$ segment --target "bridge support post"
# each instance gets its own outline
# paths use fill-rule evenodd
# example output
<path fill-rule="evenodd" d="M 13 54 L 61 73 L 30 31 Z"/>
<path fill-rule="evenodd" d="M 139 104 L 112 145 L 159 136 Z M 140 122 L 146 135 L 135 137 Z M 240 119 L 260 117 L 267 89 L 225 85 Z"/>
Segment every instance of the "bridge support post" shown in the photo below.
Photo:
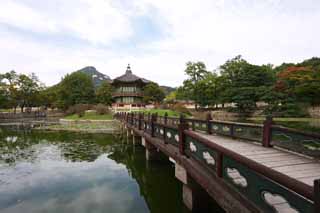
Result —
<path fill-rule="evenodd" d="M 141 139 L 142 137 L 138 135 L 134 134 L 132 136 L 133 141 L 133 145 L 139 145 L 141 143 Z"/>
<path fill-rule="evenodd" d="M 143 137 L 141 137 L 141 142 L 142 146 L 146 147 L 146 139 Z"/>
<path fill-rule="evenodd" d="M 314 200 L 313 198 L 314 202 L 314 213 L 319 212 L 320 212 L 320 179 L 316 179 L 318 180 L 314 180 Z"/>
<path fill-rule="evenodd" d="M 157 161 L 163 158 L 161 158 L 161 154 L 157 149 L 157 148 L 147 141 L 146 140 L 145 146 L 146 150 L 145 154 L 146 152 L 146 160 L 149 161 Z"/>
<path fill-rule="evenodd" d="M 189 178 L 188 184 L 183 184 L 182 192 L 183 202 L 184 204 L 190 211 L 195 212 L 209 212 L 211 198 L 205 190 L 201 188 L 202 187 L 195 183 L 193 179 Z"/>
<path fill-rule="evenodd" d="M 186 169 L 182 166 L 177 163 L 175 163 L 175 177 L 182 182 L 183 186 L 182 191 L 183 189 L 183 202 L 188 209 L 192 211 L 199 212 L 208 212 L 209 210 L 210 201 L 211 199 L 209 195 L 189 176 L 188 175 Z"/>

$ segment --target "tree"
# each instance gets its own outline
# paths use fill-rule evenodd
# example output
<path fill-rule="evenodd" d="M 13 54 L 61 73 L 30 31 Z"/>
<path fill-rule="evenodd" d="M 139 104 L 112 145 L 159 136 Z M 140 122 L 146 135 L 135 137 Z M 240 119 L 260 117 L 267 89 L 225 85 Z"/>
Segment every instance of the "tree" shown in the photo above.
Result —
<path fill-rule="evenodd" d="M 69 75 L 66 75 L 62 81 L 60 83 L 58 89 L 58 101 L 57 106 L 63 109 L 66 109 L 71 106 L 77 104 L 90 104 L 94 102 L 95 98 L 94 86 L 92 81 L 90 77 L 84 73 L 78 72 L 76 72 Z"/>
<path fill-rule="evenodd" d="M 13 70 L 11 71 L 6 73 L 2 75 L 2 78 L 6 81 L 8 82 L 7 89 L 7 106 L 9 107 L 13 107 L 14 109 L 14 114 L 16 111 L 16 109 L 18 105 L 18 95 L 19 97 L 18 90 L 18 74 Z"/>
<path fill-rule="evenodd" d="M 99 87 L 96 92 L 96 96 L 97 102 L 102 104 L 110 106 L 112 103 L 112 89 L 111 85 L 107 82 L 105 80 Z"/>
<path fill-rule="evenodd" d="M 198 104 L 202 105 L 204 104 L 199 102 L 200 99 L 203 100 L 202 96 L 199 100 L 199 93 L 204 85 L 198 85 L 198 82 L 202 81 L 208 73 L 208 72 L 204 63 L 202 62 L 187 62 L 186 65 L 185 73 L 188 77 L 188 79 L 183 82 L 183 91 L 184 95 L 187 99 L 195 101 L 196 110 L 198 108 Z"/>
<path fill-rule="evenodd" d="M 236 105 L 241 112 L 246 112 L 251 110 L 256 107 L 256 102 L 260 101 L 265 92 L 267 92 L 269 87 L 273 86 L 274 80 L 274 74 L 271 65 L 265 65 L 259 66 L 250 64 L 239 56 L 232 59 L 227 61 L 224 65 L 220 66 L 221 74 L 226 80 L 226 90 L 225 94 L 228 96 L 227 99 L 230 102 L 236 103 Z"/>
<path fill-rule="evenodd" d="M 158 103 L 162 102 L 165 97 L 165 93 L 164 92 L 158 84 L 154 83 L 148 83 L 144 88 L 144 96 L 143 98 L 146 103 Z"/>
<path fill-rule="evenodd" d="M 277 74 L 278 80 L 276 84 L 276 89 L 280 92 L 284 93 L 294 98 L 296 102 L 304 103 L 308 103 L 314 105 L 320 104 L 320 69 L 316 70 L 310 66 L 311 67 L 295 66 L 291 66 L 282 71 Z"/>
<path fill-rule="evenodd" d="M 0 108 L 7 108 L 8 106 L 8 86 L 4 81 L 4 76 L 2 75 L 0 75 Z"/>
<path fill-rule="evenodd" d="M 41 86 L 39 81 L 36 75 L 32 73 L 31 75 L 20 74 L 18 78 L 18 95 L 19 105 L 22 113 L 25 106 L 29 106 L 30 107 L 39 105 L 37 102 L 39 101 L 38 96 L 41 89 Z"/>

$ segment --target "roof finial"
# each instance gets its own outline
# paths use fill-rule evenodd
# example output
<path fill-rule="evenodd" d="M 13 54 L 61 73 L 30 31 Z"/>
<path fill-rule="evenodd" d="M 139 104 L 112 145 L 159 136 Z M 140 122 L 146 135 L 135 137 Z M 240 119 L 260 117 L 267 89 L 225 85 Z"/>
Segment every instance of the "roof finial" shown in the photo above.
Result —
<path fill-rule="evenodd" d="M 130 66 L 130 64 L 128 64 L 126 72 L 126 74 L 130 74 L 129 73 L 131 74 L 132 72 Z"/>

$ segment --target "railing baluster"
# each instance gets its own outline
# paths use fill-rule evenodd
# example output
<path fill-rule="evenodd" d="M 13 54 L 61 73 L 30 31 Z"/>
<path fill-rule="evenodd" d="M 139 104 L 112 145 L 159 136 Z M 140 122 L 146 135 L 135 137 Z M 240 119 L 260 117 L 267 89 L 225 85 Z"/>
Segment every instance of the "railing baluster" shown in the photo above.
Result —
<path fill-rule="evenodd" d="M 272 130 L 272 126 L 273 120 L 271 116 L 267 116 L 266 120 L 264 121 L 263 130 L 263 139 L 262 143 L 264 147 L 272 147 L 271 142 Z"/>
<path fill-rule="evenodd" d="M 184 117 L 181 113 L 180 117 L 180 121 L 178 126 L 179 136 L 179 150 L 180 154 L 185 155 L 185 150 L 186 136 L 184 132 L 184 131 L 188 129 L 188 124 L 184 118 Z"/>
<path fill-rule="evenodd" d="M 155 126 L 156 118 L 156 114 L 152 114 L 151 117 L 151 137 L 155 137 Z"/>
<path fill-rule="evenodd" d="M 212 134 L 212 122 L 211 124 L 212 117 L 210 111 L 207 115 L 206 121 L 207 123 L 207 132 L 208 134 Z"/>
<path fill-rule="evenodd" d="M 217 157 L 217 163 L 216 170 L 217 176 L 221 178 L 223 175 L 223 154 L 220 152 L 218 152 Z"/>

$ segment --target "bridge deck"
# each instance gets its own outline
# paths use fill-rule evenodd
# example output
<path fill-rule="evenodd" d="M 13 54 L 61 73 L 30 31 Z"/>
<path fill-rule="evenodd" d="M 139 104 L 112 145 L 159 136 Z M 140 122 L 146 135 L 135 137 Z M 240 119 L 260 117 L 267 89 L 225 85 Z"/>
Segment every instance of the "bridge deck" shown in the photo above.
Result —
<path fill-rule="evenodd" d="M 253 142 L 243 141 L 239 141 L 239 139 L 234 139 L 226 137 L 215 135 L 210 135 L 197 132 L 197 134 L 225 148 L 233 151 L 259 163 L 275 170 L 309 185 L 313 187 L 313 180 L 320 178 L 320 162 L 314 159 L 294 153 L 280 149 L 274 148 L 267 148 Z"/>

